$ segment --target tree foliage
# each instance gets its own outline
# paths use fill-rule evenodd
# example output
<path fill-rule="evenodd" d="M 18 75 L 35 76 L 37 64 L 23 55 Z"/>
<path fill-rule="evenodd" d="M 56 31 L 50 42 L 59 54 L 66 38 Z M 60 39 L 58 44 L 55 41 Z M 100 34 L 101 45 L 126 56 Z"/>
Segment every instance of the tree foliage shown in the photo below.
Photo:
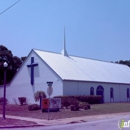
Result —
<path fill-rule="evenodd" d="M 126 65 L 130 67 L 130 60 L 125 60 L 127 61 L 119 60 L 121 61 L 117 61 L 114 63 L 122 64 Z"/>
<path fill-rule="evenodd" d="M 4 78 L 4 70 L 3 63 L 6 61 L 8 63 L 7 72 L 7 82 L 8 84 L 16 73 L 19 67 L 21 66 L 22 62 L 20 58 L 16 56 L 13 56 L 12 52 L 10 51 L 12 50 L 8 50 L 8 48 L 2 45 L 0 45 L 0 84 L 3 84 Z"/>
<path fill-rule="evenodd" d="M 1 45 L 0 46 L 0 64 L 1 62 L 0 67 L 3 68 L 3 63 L 6 61 L 8 64 L 8 68 L 11 69 L 12 69 L 13 60 L 13 56 L 11 51 L 6 48 L 5 46 Z"/>
<path fill-rule="evenodd" d="M 42 98 L 46 98 L 46 95 L 44 91 L 37 91 L 34 95 L 35 102 L 36 101 L 38 101 Z"/>
<path fill-rule="evenodd" d="M 34 97 L 35 101 L 39 101 L 40 99 L 40 108 L 42 108 L 42 98 L 46 98 L 46 93 L 43 91 L 37 91 L 34 95 Z"/>
<path fill-rule="evenodd" d="M 22 62 L 24 62 L 27 57 L 25 56 L 23 57 L 21 57 Z"/>
<path fill-rule="evenodd" d="M 13 58 L 13 68 L 16 72 L 19 67 L 20 69 L 20 67 L 22 63 L 22 62 L 19 57 L 15 56 Z"/>

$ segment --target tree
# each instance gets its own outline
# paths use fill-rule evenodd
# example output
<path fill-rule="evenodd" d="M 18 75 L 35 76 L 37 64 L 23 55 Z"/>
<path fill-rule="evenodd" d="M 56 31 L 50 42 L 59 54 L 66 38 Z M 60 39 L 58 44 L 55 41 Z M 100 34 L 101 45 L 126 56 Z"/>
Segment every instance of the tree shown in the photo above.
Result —
<path fill-rule="evenodd" d="M 13 60 L 13 56 L 12 52 L 5 47 L 6 46 L 0 45 L 0 62 L 3 63 L 6 61 L 8 64 L 8 68 L 11 69 L 12 69 Z M 2 63 L 0 67 L 3 68 L 3 64 Z"/>
<path fill-rule="evenodd" d="M 126 65 L 130 67 L 130 60 L 126 60 L 126 61 L 121 60 L 119 61 L 114 62 L 116 63 Z"/>
<path fill-rule="evenodd" d="M 4 76 L 4 70 L 3 63 L 6 61 L 8 63 L 7 72 L 7 83 L 9 83 L 12 79 L 15 74 L 16 74 L 18 68 L 21 66 L 22 62 L 17 56 L 13 56 L 12 52 L 11 51 L 7 49 L 8 48 L 2 45 L 0 45 L 0 84 L 3 84 L 4 78 L 3 74 Z"/>
<path fill-rule="evenodd" d="M 42 105 L 41 99 L 42 101 L 42 98 L 46 98 L 46 95 L 44 91 L 37 91 L 34 95 L 34 97 L 35 101 L 39 101 L 40 99 L 40 109 Z"/>
<path fill-rule="evenodd" d="M 19 69 L 20 67 L 22 63 L 22 62 L 20 58 L 16 56 L 14 56 L 13 59 L 13 67 L 14 71 L 17 71 L 18 67 Z"/>
<path fill-rule="evenodd" d="M 24 62 L 27 57 L 25 56 L 23 57 L 21 57 L 22 62 Z"/>

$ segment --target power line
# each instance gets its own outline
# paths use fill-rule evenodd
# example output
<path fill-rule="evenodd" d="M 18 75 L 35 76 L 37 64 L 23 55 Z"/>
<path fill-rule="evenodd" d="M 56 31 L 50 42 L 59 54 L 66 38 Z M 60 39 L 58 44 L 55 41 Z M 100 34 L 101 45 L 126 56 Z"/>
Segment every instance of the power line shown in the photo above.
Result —
<path fill-rule="evenodd" d="M 21 1 L 19 0 L 18 1 L 14 3 L 14 4 L 10 6 L 6 9 L 0 13 L 0 16 L 2 14 L 11 8 L 19 2 Z"/>

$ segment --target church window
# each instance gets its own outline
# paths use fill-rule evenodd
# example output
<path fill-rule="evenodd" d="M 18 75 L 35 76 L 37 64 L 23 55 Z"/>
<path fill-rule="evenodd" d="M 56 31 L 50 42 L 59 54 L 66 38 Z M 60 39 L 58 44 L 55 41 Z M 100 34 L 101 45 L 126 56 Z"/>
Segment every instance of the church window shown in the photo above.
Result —
<path fill-rule="evenodd" d="M 114 98 L 114 94 L 113 96 L 114 91 L 113 88 L 110 88 L 110 97 L 113 98 Z"/>
<path fill-rule="evenodd" d="M 127 88 L 127 98 L 129 98 L 129 88 Z"/>
<path fill-rule="evenodd" d="M 104 100 L 104 90 L 103 86 L 99 85 L 96 90 L 96 94 L 99 95 L 103 96 L 102 97 L 102 101 L 101 101 L 103 104 Z"/>
<path fill-rule="evenodd" d="M 103 87 L 99 85 L 97 88 L 97 95 L 102 95 L 103 97 L 104 89 Z"/>
<path fill-rule="evenodd" d="M 90 95 L 94 95 L 94 88 L 92 86 L 90 89 Z"/>

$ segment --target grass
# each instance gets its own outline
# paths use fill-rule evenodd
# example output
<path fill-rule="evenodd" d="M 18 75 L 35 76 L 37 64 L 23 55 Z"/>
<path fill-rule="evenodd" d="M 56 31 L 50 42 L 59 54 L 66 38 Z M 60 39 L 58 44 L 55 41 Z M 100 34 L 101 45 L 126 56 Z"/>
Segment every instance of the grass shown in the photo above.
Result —
<path fill-rule="evenodd" d="M 115 113 L 130 112 L 130 103 L 107 103 L 105 104 L 99 104 L 91 105 L 91 109 L 87 110 L 71 111 L 69 110 L 71 109 L 60 109 L 60 112 L 51 112 L 50 114 L 50 118 L 51 120 L 55 119 L 59 119 L 75 117 L 86 116 L 93 115 L 110 114 Z M 31 111 L 28 110 L 28 105 L 22 105 L 24 106 L 16 105 L 6 105 L 6 115 L 12 115 L 24 117 L 28 117 L 40 119 L 46 119 L 48 118 L 48 114 L 49 113 L 45 112 L 43 114 L 41 110 Z M 22 125 L 35 124 L 34 122 L 30 122 L 18 120 L 10 119 L 2 120 L 4 119 L 0 118 L 0 126 L 13 125 L 17 126 L 18 125 Z M 2 114 L 2 110 L 3 106 L 1 104 L 0 106 L 0 114 Z"/>

